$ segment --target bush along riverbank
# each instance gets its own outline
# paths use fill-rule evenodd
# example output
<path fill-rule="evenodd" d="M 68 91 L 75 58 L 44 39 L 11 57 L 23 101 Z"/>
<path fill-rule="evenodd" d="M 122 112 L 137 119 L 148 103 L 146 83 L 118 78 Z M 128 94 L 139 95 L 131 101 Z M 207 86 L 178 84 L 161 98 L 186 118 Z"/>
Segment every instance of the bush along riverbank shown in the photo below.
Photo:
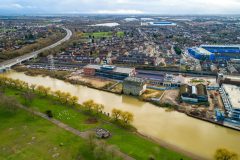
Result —
<path fill-rule="evenodd" d="M 86 100 L 82 105 L 78 104 L 78 98 L 70 95 L 71 94 L 59 91 L 53 92 L 48 88 L 42 86 L 30 85 L 22 81 L 4 77 L 0 77 L 1 92 L 8 96 L 10 96 L 14 98 L 22 104 L 33 110 L 41 112 L 45 114 L 51 112 L 52 117 L 82 132 L 95 130 L 97 128 L 103 128 L 107 130 L 111 133 L 111 137 L 105 140 L 107 144 L 116 146 L 121 151 L 136 159 L 170 159 L 168 160 L 177 159 L 190 159 L 188 157 L 165 148 L 154 142 L 146 138 L 139 135 L 136 130 L 131 124 L 135 116 L 131 114 L 131 113 L 116 109 L 112 111 L 111 117 L 110 115 L 103 114 L 104 105 L 98 104 L 91 100 Z"/>

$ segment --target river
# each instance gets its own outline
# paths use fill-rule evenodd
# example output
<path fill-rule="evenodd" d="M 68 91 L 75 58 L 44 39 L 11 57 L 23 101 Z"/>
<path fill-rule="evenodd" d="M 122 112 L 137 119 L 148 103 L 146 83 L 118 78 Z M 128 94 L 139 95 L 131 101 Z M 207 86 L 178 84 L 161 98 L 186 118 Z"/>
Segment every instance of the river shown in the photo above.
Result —
<path fill-rule="evenodd" d="M 93 89 L 83 86 L 70 84 L 63 81 L 47 77 L 38 76 L 34 77 L 28 76 L 23 73 L 10 72 L 5 75 L 14 79 L 19 79 L 32 84 L 42 85 L 51 88 L 53 91 L 58 90 L 71 93 L 71 94 L 79 97 L 79 102 L 81 103 L 89 99 L 93 99 L 95 101 L 104 105 L 105 107 L 104 112 L 110 112 L 114 108 L 132 112 L 134 115 L 134 120 L 133 124 L 138 130 L 141 133 L 176 147 L 207 159 L 212 159 L 214 153 L 217 148 L 227 148 L 227 149 L 235 152 L 240 156 L 240 149 L 239 145 L 240 139 L 240 132 L 203 121 L 189 117 L 184 114 L 175 111 L 167 112 L 163 109 L 155 106 L 149 103 L 143 102 L 133 97 L 121 95 L 118 95 Z"/>

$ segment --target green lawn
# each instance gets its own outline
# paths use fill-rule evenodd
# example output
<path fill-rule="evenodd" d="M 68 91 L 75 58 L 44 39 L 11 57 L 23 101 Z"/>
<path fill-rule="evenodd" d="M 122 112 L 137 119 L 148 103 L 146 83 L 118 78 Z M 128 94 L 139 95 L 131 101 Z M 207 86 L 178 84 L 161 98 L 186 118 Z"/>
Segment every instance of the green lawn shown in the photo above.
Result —
<path fill-rule="evenodd" d="M 101 121 L 96 124 L 86 124 L 85 122 L 89 117 L 88 115 L 84 114 L 73 109 L 57 103 L 51 98 L 46 98 L 36 97 L 31 106 L 40 111 L 43 112 L 50 109 L 53 113 L 55 118 L 60 120 L 63 122 L 68 124 L 74 128 L 81 130 L 85 130 L 94 128 L 99 126 L 109 130 L 112 134 L 111 138 L 106 141 L 109 143 L 115 145 L 122 151 L 130 155 L 136 159 L 140 160 L 144 160 L 148 159 L 150 155 L 154 155 L 155 159 L 168 160 L 178 160 L 182 159 L 184 160 L 188 158 L 180 154 L 170 150 L 164 148 L 159 145 L 140 136 L 136 135 L 136 133 L 123 129 L 113 124 L 105 123 Z M 11 89 L 7 89 L 6 94 L 16 97 L 23 103 L 24 101 L 20 95 L 19 91 Z M 62 114 L 62 117 L 57 115 Z"/>
<path fill-rule="evenodd" d="M 45 120 L 38 117 L 34 117 L 25 111 L 19 110 L 15 113 L 7 111 L 0 105 L 0 123 L 1 121 L 0 130 L 0 159 L 3 160 L 48 160 L 52 159 L 65 160 L 76 160 L 78 157 L 82 159 L 87 159 L 92 160 L 93 158 L 90 150 L 86 146 L 85 141 L 78 137 L 56 126 Z M 57 156 L 54 158 L 52 157 Z"/>
<path fill-rule="evenodd" d="M 153 155 L 156 159 L 163 160 L 179 160 L 181 159 L 186 160 L 190 159 L 180 154 L 170 150 L 162 147 L 157 144 L 146 139 L 140 136 L 130 132 L 128 132 L 115 126 L 107 124 L 103 126 L 103 128 L 107 129 L 113 134 L 112 138 L 109 139 L 108 142 L 117 146 L 121 149 L 120 150 L 128 154 L 136 159 L 141 159 L 145 160 L 149 158 L 150 155 Z"/>
<path fill-rule="evenodd" d="M 119 37 L 123 37 L 125 35 L 124 32 L 119 31 L 118 33 L 117 31 L 117 36 Z"/>
<path fill-rule="evenodd" d="M 192 83 L 204 83 L 206 81 L 203 79 L 193 79 L 189 81 Z"/>
<path fill-rule="evenodd" d="M 95 36 L 93 37 L 98 39 L 99 38 L 104 38 L 102 37 L 109 38 L 113 36 L 113 33 L 111 32 L 94 32 L 92 33 L 84 33 L 83 37 L 87 38 L 88 37 L 91 35 L 91 36 Z M 124 32 L 119 31 L 118 33 L 117 31 L 117 36 L 119 37 L 123 37 L 124 36 Z"/>
<path fill-rule="evenodd" d="M 1 28 L 0 27 L 0 32 L 5 32 L 3 31 L 8 32 L 14 32 L 18 30 L 15 29 L 9 29 L 5 28 L 7 29 Z"/>
<path fill-rule="evenodd" d="M 50 110 L 51 110 L 54 116 L 54 118 L 59 120 L 71 126 L 72 127 L 77 129 L 81 131 L 84 131 L 95 128 L 99 125 L 99 123 L 93 124 L 87 124 L 86 121 L 90 117 L 84 114 L 79 114 L 77 111 L 58 103 L 54 102 L 54 100 L 47 98 L 39 96 L 36 98 L 35 98 L 31 104 L 34 108 L 35 109 L 41 112 L 45 113 L 45 111 Z M 23 104 L 24 104 L 24 100 L 22 97 L 20 92 L 11 89 L 7 89 L 6 91 L 7 95 L 10 95 L 15 97 Z"/>

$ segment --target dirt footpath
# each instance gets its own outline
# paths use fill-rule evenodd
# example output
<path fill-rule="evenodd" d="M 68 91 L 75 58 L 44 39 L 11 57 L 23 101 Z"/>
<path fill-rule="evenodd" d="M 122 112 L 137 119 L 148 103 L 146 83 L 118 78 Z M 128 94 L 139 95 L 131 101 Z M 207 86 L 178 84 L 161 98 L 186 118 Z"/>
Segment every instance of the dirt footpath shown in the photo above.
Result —
<path fill-rule="evenodd" d="M 110 83 L 111 83 L 115 82 L 110 80 L 104 79 L 103 79 L 96 77 L 89 77 L 80 75 L 77 75 L 69 77 L 69 79 L 75 80 L 85 83 L 89 83 L 95 87 L 97 88 L 101 88 Z"/>
<path fill-rule="evenodd" d="M 164 95 L 161 100 L 162 103 L 168 103 L 174 105 L 178 105 L 178 102 L 176 100 L 179 94 L 179 90 L 166 90 Z"/>

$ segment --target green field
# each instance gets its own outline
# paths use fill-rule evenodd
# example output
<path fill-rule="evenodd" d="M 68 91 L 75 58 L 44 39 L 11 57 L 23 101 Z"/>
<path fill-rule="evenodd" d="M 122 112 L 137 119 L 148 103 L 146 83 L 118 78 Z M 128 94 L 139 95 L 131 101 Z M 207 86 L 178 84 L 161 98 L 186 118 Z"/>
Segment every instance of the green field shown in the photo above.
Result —
<path fill-rule="evenodd" d="M 136 159 L 144 159 L 142 160 L 148 159 L 151 154 L 157 159 L 170 160 L 190 159 L 180 154 L 175 152 L 164 148 L 155 143 L 144 138 L 138 135 L 134 132 L 129 131 L 118 126 L 114 124 L 105 122 L 108 119 L 104 118 L 95 124 L 86 124 L 86 120 L 92 116 L 83 113 L 82 111 L 78 112 L 73 108 L 62 105 L 57 102 L 51 97 L 44 97 L 36 96 L 34 100 L 30 106 L 36 110 L 43 112 L 50 109 L 53 112 L 54 118 L 58 119 L 74 128 L 79 130 L 84 131 L 98 127 L 101 127 L 109 130 L 113 136 L 107 140 L 108 143 L 116 146 L 123 152 L 128 154 Z M 37 128 L 30 129 L 33 130 L 46 130 L 45 127 L 50 129 L 55 127 L 49 124 L 43 120 L 39 120 L 37 121 L 35 120 L 31 122 L 32 126 Z M 18 91 L 14 89 L 8 89 L 5 91 L 8 96 L 12 96 L 17 98 L 21 103 L 24 103 L 24 100 L 21 95 L 21 91 Z M 77 145 L 75 151 L 73 148 L 69 154 L 76 155 L 77 149 Z M 51 138 L 55 138 L 51 132 L 47 132 L 48 134 L 42 136 L 50 136 Z M 15 129 L 14 123 L 6 125 L 9 129 L 11 126 Z M 19 121 L 17 117 L 12 118 L 12 121 Z M 10 143 L 11 138 L 7 138 L 7 143 Z M 67 133 L 63 131 L 58 135 L 64 134 L 66 135 Z M 61 141 L 55 141 L 57 146 Z M 40 154 L 45 152 L 36 151 Z M 24 124 L 24 120 L 20 125 L 20 126 Z M 47 124 L 37 124 L 41 122 Z M 59 129 L 54 132 L 60 131 L 62 129 Z M 85 143 L 79 140 L 80 142 L 75 143 Z M 9 144 L 10 147 L 14 144 Z M 39 134 L 38 137 L 42 137 Z M 37 126 L 42 126 L 40 128 Z M 70 136 L 66 136 L 66 137 L 72 137 Z M 64 135 L 61 137 L 64 138 Z"/>
<path fill-rule="evenodd" d="M 19 110 L 14 113 L 7 111 L 0 105 L 0 123 L 1 121 L 0 130 L 0 159 L 3 160 L 49 160 L 54 158 L 61 160 L 75 160 L 79 157 L 86 159 L 93 159 L 91 152 L 86 146 L 86 142 L 82 139 L 54 125 L 47 121 L 32 115 L 23 110 Z"/>
<path fill-rule="evenodd" d="M 90 36 L 95 36 L 93 37 L 97 39 L 102 38 L 111 38 L 113 36 L 113 32 L 94 32 L 92 33 L 84 33 L 83 37 L 86 38 L 88 38 Z M 124 36 L 124 32 L 118 32 L 115 34 L 119 37 L 123 37 Z"/>
<path fill-rule="evenodd" d="M 0 32 L 5 32 L 3 31 L 8 32 L 16 32 L 18 30 L 14 29 L 8 29 L 0 28 Z"/>
<path fill-rule="evenodd" d="M 204 83 L 206 81 L 203 79 L 191 79 L 190 82 L 193 83 Z"/>

